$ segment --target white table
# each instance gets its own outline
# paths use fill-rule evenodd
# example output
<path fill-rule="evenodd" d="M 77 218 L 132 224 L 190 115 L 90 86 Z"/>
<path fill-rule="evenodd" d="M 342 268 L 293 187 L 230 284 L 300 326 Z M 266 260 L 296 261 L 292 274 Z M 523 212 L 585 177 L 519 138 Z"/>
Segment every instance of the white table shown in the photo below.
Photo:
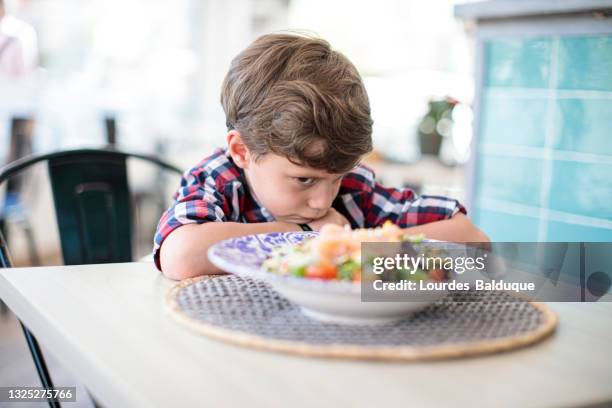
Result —
<path fill-rule="evenodd" d="M 532 347 L 497 355 L 447 361 L 414 363 L 386 363 L 306 358 L 248 349 L 226 344 L 203 337 L 178 324 L 166 313 L 163 301 L 164 294 L 173 283 L 160 275 L 150 262 L 119 264 L 5 269 L 0 271 L 0 296 L 25 323 L 46 347 L 78 377 L 102 404 L 109 407 L 282 406 L 328 406 L 332 407 L 415 406 L 572 406 L 612 400 L 612 303 L 555 303 L 549 305 L 559 314 L 560 326 L 554 336 Z"/>

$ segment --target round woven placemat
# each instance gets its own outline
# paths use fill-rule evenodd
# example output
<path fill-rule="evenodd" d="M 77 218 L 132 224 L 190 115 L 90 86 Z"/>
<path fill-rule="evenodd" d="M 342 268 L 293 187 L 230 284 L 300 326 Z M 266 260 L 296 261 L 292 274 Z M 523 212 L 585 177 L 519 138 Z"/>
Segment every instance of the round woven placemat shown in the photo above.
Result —
<path fill-rule="evenodd" d="M 393 324 L 370 326 L 347 325 L 319 322 L 304 315 L 299 307 L 282 297 L 263 281 L 226 275 L 214 277 L 201 277 L 182 281 L 169 290 L 166 300 L 171 316 L 192 329 L 207 336 L 244 346 L 311 356 L 398 360 L 419 360 L 461 357 L 509 350 L 535 343 L 553 332 L 557 323 L 556 315 L 544 305 L 519 300 L 504 292 L 459 292 L 451 294 L 421 311 Z"/>

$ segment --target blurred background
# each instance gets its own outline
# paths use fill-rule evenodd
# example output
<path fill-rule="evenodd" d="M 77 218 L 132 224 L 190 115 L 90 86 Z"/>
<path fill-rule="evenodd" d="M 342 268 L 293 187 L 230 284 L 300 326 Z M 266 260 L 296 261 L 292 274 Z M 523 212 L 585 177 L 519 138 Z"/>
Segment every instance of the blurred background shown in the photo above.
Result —
<path fill-rule="evenodd" d="M 430 2 L 405 1 L 241 0 L 176 0 L 171 6 L 160 0 L 6 0 L 0 39 L 11 38 L 0 57 L 0 160 L 5 163 L 25 154 L 110 143 L 124 149 L 155 154 L 184 170 L 194 164 L 215 147 L 224 145 L 224 116 L 219 102 L 220 84 L 233 56 L 260 34 L 289 28 L 318 34 L 348 56 L 361 71 L 370 97 L 374 123 L 374 154 L 366 160 L 384 183 L 411 187 L 419 192 L 456 197 L 467 204 L 472 219 L 496 241 L 610 240 L 612 236 L 612 104 L 612 45 L 610 19 L 602 2 L 524 1 L 461 2 L 442 0 Z M 31 224 L 41 258 L 60 264 L 53 222 Z M 159 212 L 156 208 L 140 211 L 138 255 L 147 254 Z M 9 245 L 18 263 L 28 263 L 27 237 L 6 218 Z M 36 208 L 27 208 L 27 214 L 35 217 L 49 210 L 44 180 L 25 183 L 22 194 L 36 194 Z M 160 187 L 154 172 L 138 168 L 130 170 L 130 181 L 143 189 Z M 177 186 L 173 177 L 163 187 L 168 197 Z"/>
<path fill-rule="evenodd" d="M 260 34 L 290 28 L 320 35 L 351 59 L 360 70 L 370 96 L 375 127 L 373 136 L 376 152 L 367 160 L 383 182 L 396 186 L 410 186 L 418 191 L 466 199 L 465 163 L 469 160 L 472 126 L 474 43 L 469 26 L 453 16 L 453 2 L 366 1 L 244 0 L 178 0 L 169 7 L 167 2 L 134 0 L 5 0 L 4 36 L 14 38 L 0 58 L 11 65 L 0 74 L 0 159 L 4 164 L 30 152 L 40 153 L 54 150 L 111 143 L 122 149 L 155 154 L 185 170 L 225 142 L 225 120 L 219 101 L 221 83 L 232 58 Z M 25 216 L 6 216 L 8 242 L 16 265 L 31 265 L 32 247 L 43 264 L 62 264 L 57 229 L 50 214 L 50 193 L 45 189 L 44 168 L 38 178 L 33 176 L 20 188 L 28 218 L 45 218 L 45 223 L 30 222 L 31 234 L 18 226 Z M 136 247 L 138 256 L 148 253 L 160 210 L 154 207 L 139 212 Z M 142 166 L 130 171 L 130 182 L 142 189 L 159 188 L 155 172 L 143 170 Z M 163 188 L 168 199 L 179 181 L 172 177 Z M 27 194 L 36 195 L 37 200 L 28 200 Z"/>
<path fill-rule="evenodd" d="M 190 168 L 214 148 L 225 144 L 225 121 L 219 101 L 220 85 L 232 58 L 260 34 L 288 28 L 318 34 L 350 58 L 361 72 L 370 97 L 374 127 L 374 152 L 366 160 L 383 183 L 398 187 L 410 187 L 421 193 L 449 195 L 464 202 L 473 221 L 495 241 L 612 241 L 612 2 L 604 0 L 562 1 L 531 0 L 471 2 L 447 0 L 424 1 L 392 0 L 173 0 L 1 0 L 0 23 L 0 163 L 8 163 L 26 155 L 76 147 L 113 145 L 121 149 L 154 154 L 182 169 Z M 53 200 L 44 167 L 37 167 L 18 183 L 2 189 L 18 192 L 19 206 L 4 196 L 0 221 L 16 265 L 63 264 L 53 209 Z M 161 179 L 156 171 L 141 164 L 129 163 L 129 179 L 136 195 L 155 190 L 166 201 L 135 200 L 135 260 L 151 251 L 156 222 L 179 182 L 176 176 Z M 9 359 L 0 373 L 13 375 L 14 383 L 24 384 L 28 375 L 37 383 L 27 352 L 11 352 L 22 335 L 8 326 L 0 338 L 0 355 Z"/>
<path fill-rule="evenodd" d="M 457 4 L 451 0 L 428 2 L 405 1 L 241 0 L 176 0 L 171 6 L 160 0 L 4 0 L 5 15 L 0 25 L 0 161 L 6 163 L 24 155 L 74 147 L 113 144 L 123 149 L 155 154 L 185 170 L 217 146 L 224 145 L 224 117 L 219 102 L 220 85 L 232 57 L 262 33 L 290 28 L 318 34 L 348 56 L 361 71 L 370 97 L 374 122 L 374 154 L 367 159 L 381 181 L 394 186 L 408 186 L 422 193 L 450 195 L 466 203 L 472 219 L 496 241 L 610 240 L 612 236 L 612 46 L 610 20 L 602 1 L 568 2 L 498 0 Z M 54 224 L 31 224 L 40 256 L 51 262 L 60 263 Z M 26 212 L 33 219 L 49 210 L 44 181 L 33 179 L 21 186 L 21 195 L 34 194 L 40 198 Z M 5 214 L 11 249 L 18 263 L 28 263 L 27 237 L 11 224 L 15 218 Z M 158 212 L 157 207 L 140 213 L 139 255 L 148 252 Z M 131 182 L 146 188 L 160 188 L 155 173 L 138 167 L 130 172 Z M 170 178 L 163 187 L 169 197 L 177 182 Z"/>

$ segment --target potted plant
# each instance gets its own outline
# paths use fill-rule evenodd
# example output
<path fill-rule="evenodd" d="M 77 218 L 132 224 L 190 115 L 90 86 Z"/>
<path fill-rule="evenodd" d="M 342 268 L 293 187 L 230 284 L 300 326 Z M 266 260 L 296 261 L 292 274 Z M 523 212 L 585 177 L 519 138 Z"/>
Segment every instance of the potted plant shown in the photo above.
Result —
<path fill-rule="evenodd" d="M 430 99 L 428 111 L 421 121 L 418 127 L 418 131 L 421 154 L 438 156 L 442 142 L 444 137 L 450 136 L 452 127 L 452 111 L 459 101 L 450 97 L 446 97 L 441 99 Z"/>

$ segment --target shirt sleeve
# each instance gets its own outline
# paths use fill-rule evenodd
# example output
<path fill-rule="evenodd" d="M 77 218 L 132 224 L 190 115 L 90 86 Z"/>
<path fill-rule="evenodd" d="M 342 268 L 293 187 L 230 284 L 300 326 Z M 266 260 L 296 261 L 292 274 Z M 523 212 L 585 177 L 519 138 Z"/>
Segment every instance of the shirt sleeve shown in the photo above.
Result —
<path fill-rule="evenodd" d="M 224 196 L 217 188 L 212 177 L 188 171 L 181 179 L 181 185 L 174 196 L 174 202 L 163 214 L 158 224 L 154 240 L 153 255 L 156 267 L 161 271 L 159 255 L 161 244 L 174 230 L 184 225 L 193 223 L 216 222 L 227 221 L 228 202 Z"/>
<path fill-rule="evenodd" d="M 428 195 L 418 195 L 412 190 L 407 188 L 403 189 L 389 188 L 383 186 L 376 181 L 370 195 L 364 202 L 365 206 L 364 211 L 366 227 L 378 227 L 388 220 L 403 228 L 424 224 L 451 218 L 459 212 L 466 214 L 467 212 L 464 206 L 460 204 L 458 200 L 442 196 Z"/>

